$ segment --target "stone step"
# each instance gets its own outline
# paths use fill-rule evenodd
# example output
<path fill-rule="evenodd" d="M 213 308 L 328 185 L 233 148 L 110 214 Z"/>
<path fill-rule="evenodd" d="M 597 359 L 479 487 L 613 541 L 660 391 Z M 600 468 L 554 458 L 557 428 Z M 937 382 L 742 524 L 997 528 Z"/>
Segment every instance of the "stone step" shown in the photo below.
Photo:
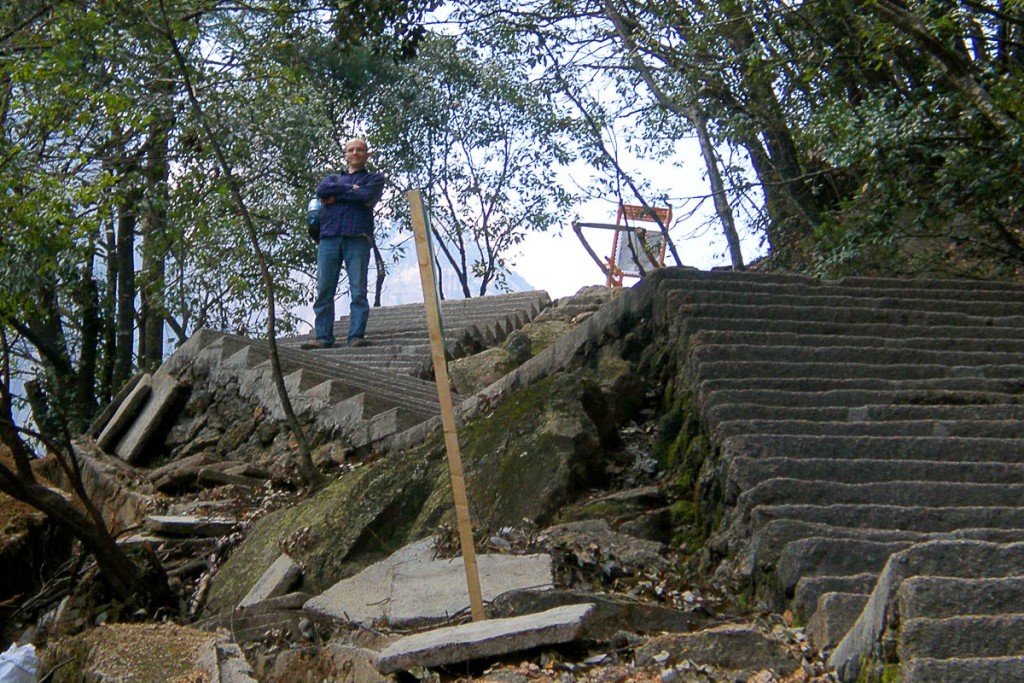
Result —
<path fill-rule="evenodd" d="M 903 340 L 918 339 L 950 340 L 942 342 L 961 340 L 963 344 L 980 344 L 1015 342 L 1019 340 L 1019 331 L 1011 327 L 966 327 L 962 325 L 945 325 L 897 324 L 880 322 L 798 321 L 785 319 L 751 318 L 731 318 L 708 315 L 697 318 L 680 318 L 677 311 L 673 309 L 666 313 L 671 317 L 665 324 L 673 324 L 681 339 L 690 339 L 699 334 L 716 333 L 726 333 L 752 337 L 756 339 L 757 335 L 774 334 L 809 336 L 825 339 L 860 338 L 868 340 L 873 344 L 896 345 Z"/>
<path fill-rule="evenodd" d="M 1024 435 L 1024 420 L 936 419 L 873 421 L 826 421 L 799 419 L 777 419 L 771 420 L 739 419 L 713 424 L 711 431 L 716 438 L 721 439 L 737 435 L 749 438 L 762 435 L 829 436 L 836 438 L 845 437 L 856 439 L 868 437 L 899 437 L 906 438 L 919 437 L 1011 439 Z"/>
<path fill-rule="evenodd" d="M 966 344 L 963 330 L 948 330 L 950 334 L 934 333 L 934 329 L 920 328 L 922 336 L 908 336 L 894 337 L 883 328 L 869 329 L 855 328 L 848 334 L 813 334 L 802 331 L 771 331 L 751 326 L 750 329 L 735 330 L 729 329 L 701 329 L 690 331 L 690 345 L 748 345 L 768 348 L 791 347 L 836 348 L 864 348 L 915 351 L 961 351 L 999 353 L 1024 353 L 1024 339 L 1014 336 L 989 338 L 983 336 L 971 337 Z M 953 336 L 954 331 L 959 332 L 961 336 Z"/>
<path fill-rule="evenodd" d="M 917 576 L 906 579 L 898 588 L 897 599 L 900 619 L 930 618 L 935 619 L 968 615 L 995 615 L 1007 613 L 1024 613 L 1024 575 L 998 578 L 963 578 L 935 576 Z"/>
<path fill-rule="evenodd" d="M 1020 656 L 1024 656 L 1024 613 L 1009 614 L 956 616 L 943 618 L 914 618 L 901 621 L 899 637 L 898 651 L 901 661 L 910 661 L 919 657 L 939 659 Z"/>
<path fill-rule="evenodd" d="M 807 522 L 837 527 L 847 527 L 871 529 L 896 529 L 921 532 L 951 532 L 960 529 L 1024 529 L 1024 509 L 1014 506 L 933 507 L 911 507 L 895 505 L 863 504 L 841 504 L 819 505 L 797 504 L 780 504 L 776 505 L 760 505 L 751 510 L 751 527 L 755 530 L 774 520 L 782 519 Z"/>
<path fill-rule="evenodd" d="M 855 379 L 912 380 L 944 379 L 948 378 L 1024 380 L 1024 364 L 993 364 L 973 366 L 952 366 L 941 364 L 907 364 L 893 365 L 882 363 L 860 362 L 795 361 L 787 362 L 764 362 L 752 360 L 748 361 L 710 361 L 701 363 L 694 373 L 701 380 L 709 380 L 733 378 L 771 378 L 832 379 L 836 380 Z"/>
<path fill-rule="evenodd" d="M 279 355 L 285 375 L 302 369 L 319 375 L 326 379 L 335 379 L 349 383 L 360 391 L 407 407 L 414 411 L 428 411 L 437 405 L 436 388 L 432 382 L 390 373 L 380 373 L 353 363 L 321 357 L 316 354 L 280 347 Z M 264 342 L 248 340 L 244 338 L 225 335 L 225 343 L 240 346 L 240 350 L 221 361 L 222 365 L 236 369 L 253 368 L 268 361 L 269 353 Z"/>
<path fill-rule="evenodd" d="M 722 458 L 727 460 L 738 456 L 755 457 L 819 458 L 825 455 L 837 459 L 870 457 L 875 459 L 934 460 L 949 462 L 1019 462 L 1024 448 L 1024 438 L 943 437 L 929 436 L 908 437 L 892 436 L 866 436 L 853 439 L 845 436 L 817 435 L 768 435 L 731 435 L 721 441 Z"/>
<path fill-rule="evenodd" d="M 935 659 L 918 657 L 900 665 L 901 683 L 988 683 L 1018 681 L 1024 681 L 1024 656 L 1009 657 L 960 658 L 942 659 Z"/>
<path fill-rule="evenodd" d="M 887 296 L 933 299 L 940 297 L 972 301 L 976 300 L 1005 301 L 1013 297 L 1024 297 L 1021 286 L 1010 282 L 928 278 L 917 279 L 873 277 L 849 277 L 833 280 L 827 280 L 792 274 L 728 271 L 706 271 L 673 268 L 658 272 L 653 283 L 668 291 L 681 287 L 694 291 L 705 289 L 724 291 L 752 291 L 804 293 L 811 291 L 830 293 L 845 291 L 883 293 Z"/>
<path fill-rule="evenodd" d="M 778 477 L 803 480 L 826 480 L 836 483 L 859 483 L 897 481 L 919 481 L 1024 484 L 1024 462 L 948 462 L 929 460 L 892 460 L 868 458 L 824 458 L 744 457 L 740 456 L 722 462 L 720 466 L 720 481 L 727 502 L 734 502 L 739 492 L 753 488 L 760 482 Z"/>
<path fill-rule="evenodd" d="M 713 300 L 705 302 L 691 302 L 686 294 L 674 291 L 675 297 L 666 297 L 665 311 L 674 309 L 676 316 L 698 319 L 707 317 L 800 322 L 805 324 L 808 332 L 818 332 L 822 325 L 899 325 L 933 327 L 961 327 L 967 329 L 990 327 L 1011 330 L 1024 328 L 1024 316 L 1017 311 L 1007 315 L 975 315 L 954 310 L 930 310 L 930 304 L 909 304 L 904 308 L 879 308 L 848 305 L 847 300 L 839 298 L 821 300 L 817 305 L 796 306 L 769 302 L 754 305 L 736 304 Z"/>
<path fill-rule="evenodd" d="M 895 366 L 904 365 L 927 365 L 979 367 L 1020 364 L 1021 352 L 991 352 L 962 347 L 948 350 L 938 350 L 853 346 L 843 346 L 777 345 L 767 346 L 748 344 L 706 344 L 700 336 L 692 341 L 688 361 L 689 367 L 697 373 L 706 363 L 727 362 L 756 362 L 766 364 L 789 363 L 841 363 Z"/>
<path fill-rule="evenodd" d="M 1014 542 L 1024 540 L 1024 529 L 967 528 L 941 532 L 912 531 L 898 528 L 890 529 L 832 526 L 826 524 L 790 519 L 774 519 L 755 530 L 748 546 L 743 552 L 742 566 L 746 569 L 747 575 L 755 578 L 773 571 L 783 548 L 790 542 L 812 537 L 861 540 L 881 543 L 910 542 L 916 543 L 937 540 L 965 539 L 998 542 Z"/>
<path fill-rule="evenodd" d="M 923 312 L 941 314 L 969 315 L 997 320 L 1024 315 L 1024 289 L 1015 290 L 1017 295 L 998 300 L 991 298 L 972 299 L 948 298 L 941 293 L 919 291 L 915 297 L 892 289 L 882 290 L 863 287 L 826 287 L 806 288 L 802 291 L 781 291 L 775 287 L 767 291 L 756 288 L 740 289 L 678 287 L 676 301 L 685 306 L 707 305 L 757 308 L 810 310 L 822 308 L 831 308 L 849 312 L 880 313 L 894 315 L 913 315 Z"/>
<path fill-rule="evenodd" d="M 727 378 L 699 381 L 698 392 L 704 404 L 749 403 L 788 405 L 795 407 L 818 406 L 859 406 L 879 403 L 936 405 L 978 403 L 1020 403 L 1024 398 L 1024 380 L 957 377 L 927 379 L 833 378 Z"/>
<path fill-rule="evenodd" d="M 940 507 L 945 508 L 991 506 L 1013 507 L 1024 502 L 1024 484 L 988 484 L 953 482 L 886 481 L 857 484 L 836 483 L 825 480 L 810 480 L 778 478 L 764 481 L 739 495 L 736 510 L 741 513 L 759 505 L 782 503 L 797 505 L 862 504 L 919 507 Z"/>
<path fill-rule="evenodd" d="M 350 386 L 351 397 L 325 407 L 322 400 L 322 394 L 317 387 L 325 381 L 341 382 L 338 380 L 327 380 L 326 376 L 312 370 L 302 369 L 303 376 L 310 383 L 317 383 L 307 392 L 298 392 L 290 397 L 294 411 L 299 415 L 311 413 L 316 420 L 331 427 L 348 425 L 353 428 L 362 421 L 376 420 L 378 415 L 388 413 L 391 421 L 395 422 L 397 429 L 407 429 L 431 417 L 423 411 L 423 406 L 409 400 L 391 400 L 375 392 L 363 391 Z M 269 360 L 258 365 L 236 372 L 240 394 L 243 398 L 252 399 L 269 408 L 274 419 L 284 419 L 284 414 L 273 379 Z"/>
<path fill-rule="evenodd" d="M 531 291 L 460 299 L 450 299 L 442 301 L 440 307 L 443 326 L 446 332 L 457 335 L 475 325 L 489 328 L 494 332 L 504 335 L 528 322 L 551 303 L 550 297 L 544 291 Z M 420 304 L 406 304 L 402 305 L 376 308 L 371 311 L 367 326 L 367 338 L 385 337 L 396 331 L 422 331 L 425 338 L 427 327 L 424 305 Z M 342 316 L 335 324 L 335 330 L 343 335 L 348 333 L 348 316 Z"/>
<path fill-rule="evenodd" d="M 861 594 L 869 596 L 878 580 L 878 573 L 869 572 L 850 576 L 815 576 L 801 577 L 794 590 L 794 596 L 790 603 L 791 609 L 801 620 L 806 621 L 810 620 L 814 614 L 821 596 L 830 593 Z"/>
<path fill-rule="evenodd" d="M 937 421 L 1024 420 L 1024 403 L 944 405 L 909 405 L 875 404 L 852 406 L 794 406 L 783 404 L 742 403 L 714 403 L 704 411 L 704 417 L 709 424 L 715 425 L 734 420 L 763 421 L 768 420 L 775 421 L 782 420 L 836 422 L 876 422 L 930 420 Z"/>
<path fill-rule="evenodd" d="M 913 546 L 913 541 L 880 542 L 851 538 L 833 538 L 811 537 L 787 543 L 781 552 L 770 581 L 778 599 L 787 600 L 793 597 L 795 588 L 800 579 L 815 576 L 850 576 L 879 573 L 892 555 Z"/>
<path fill-rule="evenodd" d="M 856 621 L 868 599 L 868 593 L 827 592 L 818 597 L 812 616 L 807 624 L 806 633 L 813 644 L 821 651 L 833 648 L 849 630 Z"/>
<path fill-rule="evenodd" d="M 994 543 L 979 541 L 956 540 L 919 543 L 893 555 L 885 565 L 862 613 L 855 624 L 830 655 L 829 664 L 834 667 L 839 678 L 844 681 L 855 680 L 865 659 L 875 651 L 888 622 L 887 617 L 895 608 L 894 604 L 899 588 L 904 581 L 915 576 L 944 576 L 968 578 L 1005 577 L 1019 576 L 1024 562 L 1024 543 Z M 1004 637 L 1013 638 L 1024 631 L 1019 624 L 1005 624 L 1000 628 Z M 926 651 L 915 650 L 915 656 L 927 656 Z M 908 624 L 903 624 L 900 639 L 906 634 Z M 984 619 L 988 617 L 960 617 L 960 619 Z M 955 652 L 947 652 L 949 657 L 956 656 Z M 979 621 L 979 629 L 987 628 Z"/>

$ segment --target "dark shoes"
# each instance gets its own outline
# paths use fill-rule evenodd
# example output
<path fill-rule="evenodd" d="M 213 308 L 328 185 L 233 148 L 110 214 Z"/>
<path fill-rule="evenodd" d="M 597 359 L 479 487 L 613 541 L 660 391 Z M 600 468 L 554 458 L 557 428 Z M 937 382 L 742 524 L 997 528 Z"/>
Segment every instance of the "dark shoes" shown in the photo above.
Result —
<path fill-rule="evenodd" d="M 333 344 L 328 344 L 318 340 L 314 340 L 300 344 L 300 348 L 304 350 L 310 350 L 327 349 L 332 348 Z M 363 347 L 369 345 L 364 338 L 357 337 L 348 341 L 347 345 L 354 348 Z"/>

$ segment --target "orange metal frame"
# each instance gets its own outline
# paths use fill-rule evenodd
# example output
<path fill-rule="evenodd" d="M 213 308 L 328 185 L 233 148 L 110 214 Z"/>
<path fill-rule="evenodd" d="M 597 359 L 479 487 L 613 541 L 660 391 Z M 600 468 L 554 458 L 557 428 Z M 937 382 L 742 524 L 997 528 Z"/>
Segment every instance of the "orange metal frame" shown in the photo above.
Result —
<path fill-rule="evenodd" d="M 607 286 L 621 287 L 625 277 L 642 277 L 640 270 L 624 270 L 620 265 L 620 246 L 628 246 L 629 234 L 638 234 L 640 244 L 634 244 L 638 258 L 642 252 L 648 259 L 653 268 L 664 267 L 667 244 L 667 239 L 661 239 L 656 257 L 649 250 L 644 239 L 645 229 L 630 224 L 630 222 L 647 222 L 656 224 L 658 233 L 667 233 L 672 217 L 672 207 L 656 207 L 650 208 L 642 206 L 619 204 L 615 226 L 607 226 L 615 228 L 611 254 L 607 260 Z M 620 242 L 620 235 L 624 234 L 624 241 Z"/>

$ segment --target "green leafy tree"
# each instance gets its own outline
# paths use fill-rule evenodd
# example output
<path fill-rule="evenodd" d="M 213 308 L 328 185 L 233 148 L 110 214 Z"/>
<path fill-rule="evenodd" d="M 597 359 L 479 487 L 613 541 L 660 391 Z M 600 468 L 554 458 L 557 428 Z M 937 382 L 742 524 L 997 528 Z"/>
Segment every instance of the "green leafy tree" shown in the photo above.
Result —
<path fill-rule="evenodd" d="M 369 112 L 379 163 L 390 170 L 392 182 L 407 188 L 423 188 L 427 198 L 434 236 L 445 265 L 458 276 L 462 296 L 485 295 L 490 287 L 502 288 L 509 263 L 506 256 L 531 231 L 543 232 L 563 221 L 574 198 L 556 182 L 556 170 L 570 159 L 560 134 L 561 119 L 530 80 L 523 63 L 496 55 L 485 59 L 474 51 L 459 47 L 454 39 L 432 34 L 423 41 L 417 59 L 380 75 L 368 88 L 378 88 L 379 98 Z"/>

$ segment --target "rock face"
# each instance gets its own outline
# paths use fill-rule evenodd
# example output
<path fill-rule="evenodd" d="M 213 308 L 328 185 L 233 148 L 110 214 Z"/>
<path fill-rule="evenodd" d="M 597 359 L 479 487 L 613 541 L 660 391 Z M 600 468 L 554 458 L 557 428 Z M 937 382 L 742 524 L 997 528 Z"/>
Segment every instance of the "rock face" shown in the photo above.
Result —
<path fill-rule="evenodd" d="M 210 593 L 210 608 L 218 610 L 237 603 L 284 548 L 304 569 L 303 591 L 319 592 L 410 541 L 435 533 L 441 523 L 454 523 L 447 465 L 441 436 L 436 434 L 425 445 L 358 468 L 303 503 L 260 519 L 215 578 Z M 606 432 L 601 394 L 593 384 L 572 375 L 557 375 L 524 390 L 499 406 L 491 415 L 473 422 L 459 435 L 473 523 L 482 528 L 495 529 L 527 519 L 543 524 L 552 519 L 565 502 L 601 480 L 604 475 L 600 434 Z M 510 425 L 510 430 L 494 429 L 492 425 Z"/>

